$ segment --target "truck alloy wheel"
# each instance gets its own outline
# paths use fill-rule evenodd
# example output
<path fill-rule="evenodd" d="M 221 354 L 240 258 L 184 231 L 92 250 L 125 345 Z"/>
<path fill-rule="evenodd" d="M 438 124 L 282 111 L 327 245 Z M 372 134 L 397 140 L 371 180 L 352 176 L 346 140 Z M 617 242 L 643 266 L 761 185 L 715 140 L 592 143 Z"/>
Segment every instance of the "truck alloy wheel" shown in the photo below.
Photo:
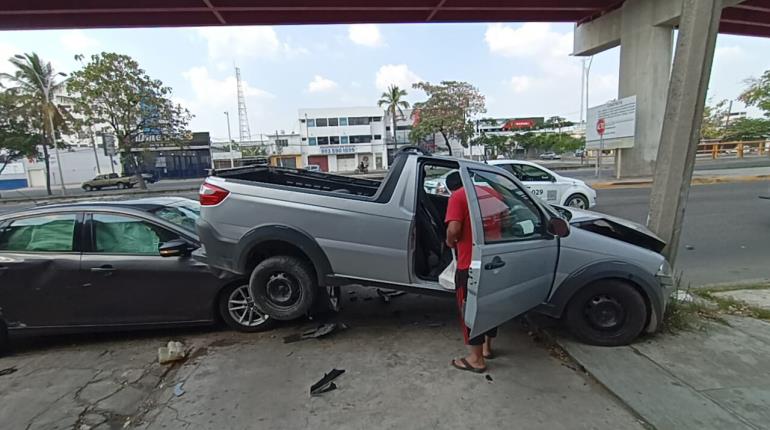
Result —
<path fill-rule="evenodd" d="M 290 320 L 299 318 L 306 314 L 313 304 L 318 293 L 317 283 L 307 263 L 294 257 L 286 256 L 279 256 L 269 258 L 259 263 L 252 273 L 250 283 L 253 299 L 259 309 L 263 310 L 266 315 L 277 320 Z"/>

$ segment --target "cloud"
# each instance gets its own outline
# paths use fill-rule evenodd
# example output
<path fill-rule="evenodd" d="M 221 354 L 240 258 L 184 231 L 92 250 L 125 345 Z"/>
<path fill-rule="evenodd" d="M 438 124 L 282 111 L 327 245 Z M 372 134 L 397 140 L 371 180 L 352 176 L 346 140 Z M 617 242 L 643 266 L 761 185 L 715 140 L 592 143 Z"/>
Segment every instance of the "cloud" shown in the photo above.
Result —
<path fill-rule="evenodd" d="M 311 93 L 331 91 L 337 87 L 337 83 L 329 79 L 323 77 L 319 75 L 315 75 L 314 78 L 308 85 L 307 91 Z"/>
<path fill-rule="evenodd" d="M 572 52 L 573 36 L 571 32 L 559 33 L 551 30 L 551 25 L 546 23 L 525 23 L 517 28 L 507 25 L 497 23 L 488 25 L 485 34 L 485 41 L 491 53 L 511 57 L 538 57 L 547 56 L 556 57 L 567 56 Z"/>
<path fill-rule="evenodd" d="M 380 67 L 376 74 L 375 83 L 377 89 L 381 91 L 386 91 L 389 85 L 393 84 L 403 89 L 409 89 L 413 83 L 422 82 L 422 78 L 410 70 L 407 65 L 403 64 L 396 65 L 388 64 Z"/>
<path fill-rule="evenodd" d="M 532 85 L 533 79 L 528 76 L 513 76 L 510 80 L 511 87 L 515 93 L 522 93 L 528 90 Z"/>
<path fill-rule="evenodd" d="M 195 97 L 187 102 L 186 107 L 193 111 L 203 109 L 230 107 L 237 105 L 237 85 L 235 75 L 230 75 L 222 79 L 217 79 L 209 75 L 209 71 L 206 67 L 198 66 L 183 72 L 183 76 L 189 83 Z M 243 84 L 244 95 L 248 98 L 257 99 L 270 99 L 276 96 L 264 90 L 250 86 L 244 79 Z"/>
<path fill-rule="evenodd" d="M 87 53 L 92 51 L 100 45 L 99 41 L 86 35 L 86 33 L 81 30 L 70 30 L 63 32 L 59 38 L 59 41 L 63 48 L 70 53 L 77 54 Z"/>
<path fill-rule="evenodd" d="M 382 36 L 377 25 L 373 24 L 354 24 L 348 26 L 348 36 L 350 40 L 356 44 L 371 47 L 381 46 L 383 43 Z"/>
<path fill-rule="evenodd" d="M 305 48 L 294 46 L 287 41 L 281 41 L 272 26 L 257 26 L 235 27 L 209 27 L 197 29 L 197 34 L 206 40 L 209 59 L 224 59 L 229 60 L 241 58 L 265 58 L 269 59 L 286 58 L 292 58 L 309 52 Z"/>
<path fill-rule="evenodd" d="M 737 46 L 723 46 L 715 48 L 715 62 L 722 61 L 727 61 L 737 59 L 744 56 L 744 51 L 741 47 Z"/>

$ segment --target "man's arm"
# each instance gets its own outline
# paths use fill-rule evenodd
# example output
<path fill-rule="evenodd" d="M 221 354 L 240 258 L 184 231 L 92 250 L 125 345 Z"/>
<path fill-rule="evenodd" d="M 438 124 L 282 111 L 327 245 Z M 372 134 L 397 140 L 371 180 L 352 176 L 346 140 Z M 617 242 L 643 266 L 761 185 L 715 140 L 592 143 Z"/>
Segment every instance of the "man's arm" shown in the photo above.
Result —
<path fill-rule="evenodd" d="M 462 224 L 460 221 L 456 221 L 452 220 L 448 224 L 446 235 L 446 243 L 449 248 L 455 248 L 456 244 L 460 239 L 462 232 Z"/>

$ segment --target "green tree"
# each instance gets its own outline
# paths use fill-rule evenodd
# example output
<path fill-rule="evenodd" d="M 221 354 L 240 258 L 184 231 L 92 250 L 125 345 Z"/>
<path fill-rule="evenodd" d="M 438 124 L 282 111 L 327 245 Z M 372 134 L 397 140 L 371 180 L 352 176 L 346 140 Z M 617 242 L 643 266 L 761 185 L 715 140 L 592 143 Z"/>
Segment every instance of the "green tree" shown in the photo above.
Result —
<path fill-rule="evenodd" d="M 739 96 L 739 100 L 748 105 L 757 107 L 763 111 L 766 117 L 770 117 L 770 70 L 766 70 L 760 78 L 751 78 L 746 81 L 748 88 Z"/>
<path fill-rule="evenodd" d="M 440 133 L 444 139 L 451 155 L 451 148 L 450 141 L 457 138 L 465 148 L 475 132 L 473 117 L 486 112 L 484 96 L 475 87 L 468 83 L 455 81 L 443 81 L 439 84 L 431 84 L 427 82 L 416 83 L 412 86 L 427 93 L 428 100 L 419 103 L 415 103 L 414 107 L 418 120 L 410 134 L 412 140 L 418 142 L 435 133 Z"/>
<path fill-rule="evenodd" d="M 161 135 L 164 141 L 181 141 L 190 132 L 186 129 L 192 114 L 170 99 L 172 90 L 159 80 L 151 78 L 131 56 L 105 52 L 90 56 L 90 61 L 79 70 L 73 73 L 68 83 L 68 87 L 76 97 L 74 108 L 93 124 L 106 124 L 115 135 L 121 150 L 137 178 L 140 188 L 146 189 L 146 185 L 141 175 L 141 170 L 132 149 L 146 147 L 146 143 L 138 142 L 138 137 L 147 131 Z M 81 56 L 77 56 L 81 62 L 85 59 Z"/>
<path fill-rule="evenodd" d="M 2 91 L 0 95 L 0 175 L 4 171 L 8 164 L 24 157 L 33 157 L 37 155 L 37 145 L 41 137 L 35 130 L 29 113 L 23 110 L 22 101 L 10 91 Z"/>
<path fill-rule="evenodd" d="M 740 118 L 728 124 L 730 125 L 724 130 L 723 140 L 727 141 L 750 141 L 767 139 L 770 135 L 770 120 L 761 118 Z"/>
<path fill-rule="evenodd" d="M 726 108 L 727 100 L 722 100 L 711 106 L 705 106 L 701 128 L 701 139 L 721 139 L 724 133 L 724 129 L 728 113 Z"/>
<path fill-rule="evenodd" d="M 483 145 L 488 153 L 488 157 L 494 159 L 501 155 L 509 157 L 513 146 L 511 139 L 507 136 L 491 135 L 484 133 L 473 140 L 473 145 Z"/>
<path fill-rule="evenodd" d="M 392 122 L 392 132 L 394 144 L 397 147 L 397 128 L 396 124 L 398 115 L 399 119 L 404 117 L 403 109 L 408 109 L 411 105 L 404 98 L 407 94 L 406 90 L 401 89 L 395 85 L 390 85 L 385 93 L 383 92 L 377 106 L 381 108 L 385 107 L 385 109 L 390 115 Z"/>
<path fill-rule="evenodd" d="M 4 73 L 0 75 L 0 79 L 11 84 L 7 91 L 18 101 L 20 109 L 24 110 L 41 134 L 45 136 L 47 144 L 42 145 L 46 172 L 46 186 L 48 194 L 51 195 L 50 178 L 50 159 L 48 151 L 48 144 L 58 150 L 56 138 L 57 131 L 63 131 L 66 127 L 66 114 L 54 101 L 54 94 L 64 91 L 64 82 L 57 79 L 65 74 L 55 72 L 50 62 L 44 62 L 36 53 L 17 55 L 9 60 L 17 70 L 12 74 Z M 59 176 L 63 194 L 65 191 L 61 166 L 61 159 L 57 156 L 57 162 L 59 166 Z"/>

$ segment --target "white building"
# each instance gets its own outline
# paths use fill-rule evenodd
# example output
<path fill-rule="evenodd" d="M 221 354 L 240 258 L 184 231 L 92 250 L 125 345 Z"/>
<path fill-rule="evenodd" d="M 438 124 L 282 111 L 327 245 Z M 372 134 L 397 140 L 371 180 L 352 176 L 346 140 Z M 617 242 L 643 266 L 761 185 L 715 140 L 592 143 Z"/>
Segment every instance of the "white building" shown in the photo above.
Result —
<path fill-rule="evenodd" d="M 335 172 L 352 172 L 362 163 L 370 170 L 383 170 L 388 168 L 388 159 L 385 141 L 385 127 L 382 109 L 375 107 L 349 107 L 345 108 L 299 109 L 300 142 L 307 164 L 320 166 L 322 171 Z"/>

